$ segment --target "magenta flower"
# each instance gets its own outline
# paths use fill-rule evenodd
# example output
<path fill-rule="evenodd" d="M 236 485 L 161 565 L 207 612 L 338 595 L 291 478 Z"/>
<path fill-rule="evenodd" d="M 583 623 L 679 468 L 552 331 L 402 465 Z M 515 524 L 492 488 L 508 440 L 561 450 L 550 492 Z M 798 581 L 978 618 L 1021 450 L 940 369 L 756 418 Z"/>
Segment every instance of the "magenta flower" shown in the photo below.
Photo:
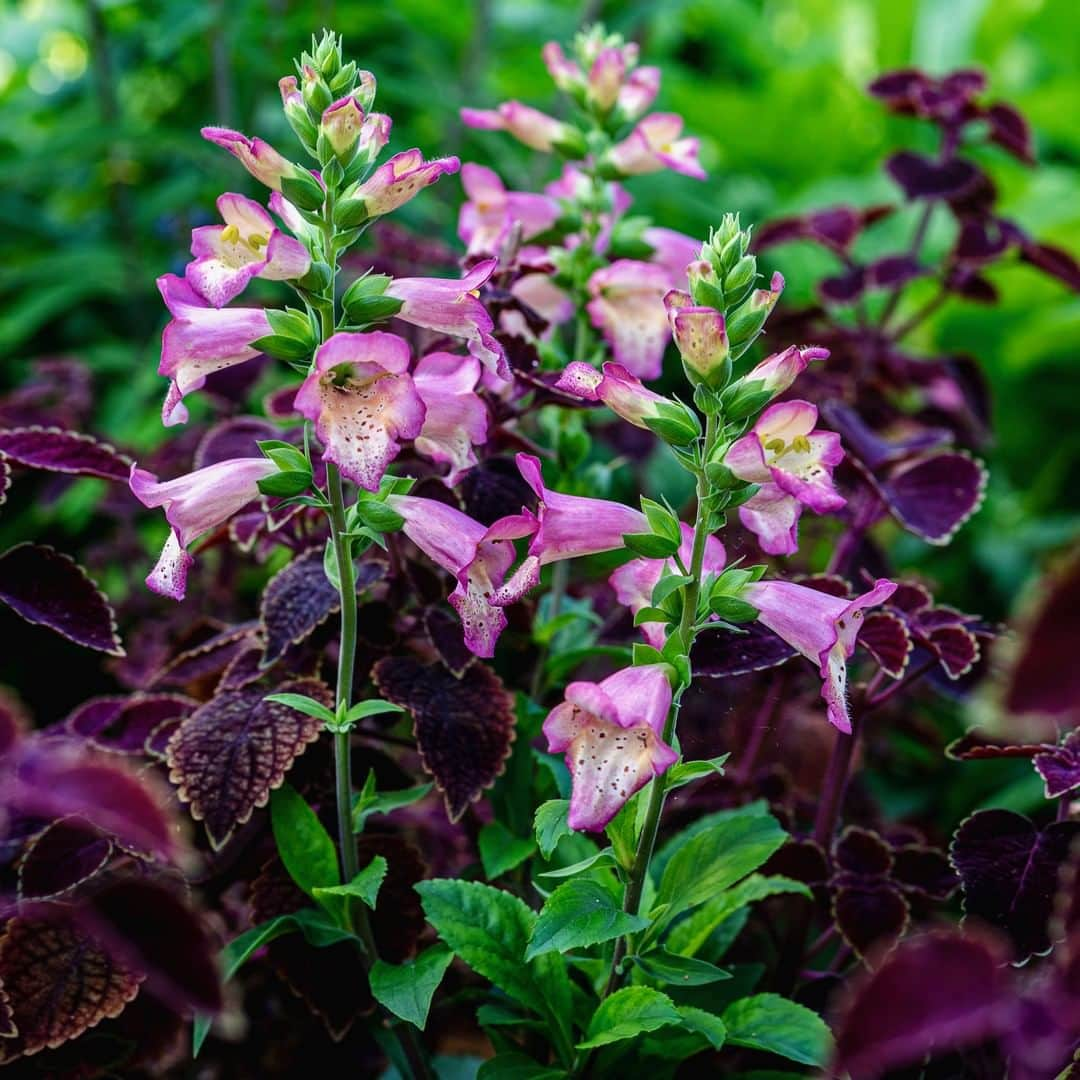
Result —
<path fill-rule="evenodd" d="M 623 548 L 623 534 L 644 532 L 649 529 L 644 514 L 617 502 L 554 492 L 544 486 L 539 459 L 533 456 L 519 453 L 516 460 L 520 473 L 538 497 L 537 528 L 529 547 L 529 555 L 539 557 L 540 566 L 562 560 Z"/>
<path fill-rule="evenodd" d="M 481 373 L 481 363 L 474 357 L 441 352 L 434 352 L 422 357 L 413 371 L 413 382 L 426 410 L 423 426 L 415 441 L 415 451 L 438 463 L 450 465 L 450 470 L 443 480 L 449 486 L 456 485 L 464 472 L 478 463 L 472 446 L 483 444 L 488 437 L 488 411 L 483 400 L 474 392 Z"/>
<path fill-rule="evenodd" d="M 194 259 L 185 269 L 185 277 L 192 287 L 215 307 L 221 308 L 244 290 L 251 278 L 257 276 L 273 280 L 292 280 L 305 276 L 310 266 L 310 255 L 302 243 L 278 230 L 268 212 L 256 202 L 238 194 L 226 193 L 217 198 L 217 206 L 225 224 L 218 226 L 202 226 L 193 230 L 191 248 Z"/>
<path fill-rule="evenodd" d="M 629 59 L 636 58 L 637 46 L 633 45 L 630 58 L 626 57 L 622 48 L 607 47 L 600 50 L 590 68 L 585 84 L 587 99 L 601 111 L 608 111 L 613 108 L 619 99 L 627 69 Z"/>
<path fill-rule="evenodd" d="M 376 331 L 368 333 L 337 332 L 319 347 L 315 357 L 315 368 L 302 384 L 295 397 L 294 408 L 312 422 L 324 448 L 323 460 L 337 464 L 343 474 L 365 490 L 377 491 L 388 464 L 399 454 L 399 440 L 417 438 L 425 420 L 425 406 L 408 372 L 411 351 L 407 342 L 393 334 Z"/>
<path fill-rule="evenodd" d="M 510 380 L 510 369 L 501 345 L 492 335 L 494 327 L 491 317 L 475 293 L 490 277 L 497 265 L 496 258 L 477 263 L 462 279 L 419 278 L 396 278 L 386 289 L 385 294 L 404 302 L 396 317 L 408 323 L 438 332 L 465 339 L 470 353 L 502 380 Z"/>
<path fill-rule="evenodd" d="M 403 531 L 429 558 L 455 576 L 457 584 L 449 599 L 462 621 L 465 644 L 478 657 L 492 657 L 498 637 L 508 623 L 503 608 L 521 599 L 538 581 L 539 564 L 536 558 L 526 558 L 508 582 L 505 575 L 517 557 L 512 541 L 529 535 L 536 529 L 536 521 L 530 514 L 505 517 L 486 527 L 455 508 L 438 501 L 408 495 L 391 495 L 387 504 L 404 519 Z"/>
<path fill-rule="evenodd" d="M 840 509 L 847 502 L 835 489 L 832 478 L 833 469 L 844 458 L 840 438 L 836 433 L 815 429 L 819 411 L 811 403 L 795 400 L 774 404 L 763 412 L 750 432 L 735 442 L 727 452 L 723 463 L 741 480 L 762 485 L 762 490 L 740 509 L 741 521 L 758 536 L 764 550 L 770 554 L 791 554 L 796 550 L 797 518 L 802 505 L 820 514 Z M 789 525 L 793 513 L 796 521 Z M 789 500 L 786 505 L 780 494 Z"/>
<path fill-rule="evenodd" d="M 587 305 L 587 311 L 594 326 L 600 330 L 613 350 L 615 359 L 640 379 L 654 379 L 661 373 L 663 353 L 671 332 L 663 300 L 670 287 L 668 275 L 662 267 L 649 263 L 620 259 L 594 272 L 587 283 L 592 298 Z"/>
<path fill-rule="evenodd" d="M 130 490 L 147 507 L 164 507 L 167 521 L 172 531 L 152 572 L 146 579 L 147 586 L 156 593 L 178 600 L 184 599 L 188 570 L 194 561 L 185 548 L 200 536 L 221 525 L 259 495 L 258 481 L 277 471 L 277 467 L 265 457 L 226 460 L 169 481 L 161 482 L 151 473 L 132 465 L 129 481 Z"/>
<path fill-rule="evenodd" d="M 236 157 L 252 176 L 271 189 L 280 192 L 282 179 L 312 179 L 310 172 L 285 158 L 273 146 L 258 138 L 249 138 L 234 130 L 218 127 L 205 127 L 200 131 L 203 137 Z"/>
<path fill-rule="evenodd" d="M 608 579 L 620 604 L 629 607 L 633 614 L 650 605 L 653 591 L 666 569 L 673 575 L 681 572 L 673 558 L 668 560 L 637 558 L 616 569 Z M 711 534 L 706 540 L 703 566 L 704 578 L 724 570 L 726 563 L 726 552 L 720 540 Z M 647 642 L 659 650 L 665 643 L 665 625 L 657 622 L 642 623 L 640 627 Z M 692 558 L 693 530 L 683 522 L 681 526 L 683 539 L 678 552 L 684 566 L 689 566 Z"/>
<path fill-rule="evenodd" d="M 759 610 L 758 620 L 803 655 L 817 663 L 823 681 L 822 696 L 826 702 L 829 721 L 841 731 L 850 734 L 852 728 L 846 700 L 847 659 L 852 655 L 864 615 L 864 609 L 885 603 L 898 586 L 887 579 L 878 579 L 871 590 L 853 599 L 840 598 L 805 586 L 783 581 L 763 581 L 747 585 L 742 594 L 744 599 Z"/>
<path fill-rule="evenodd" d="M 661 227 L 647 227 L 642 234 L 642 238 L 654 249 L 650 261 L 664 268 L 668 272 L 673 288 L 684 289 L 688 287 L 686 268 L 688 264 L 697 258 L 701 248 L 701 242 L 692 237 L 674 230 Z"/>
<path fill-rule="evenodd" d="M 688 376 L 694 381 L 713 385 L 723 385 L 725 372 L 730 373 L 730 348 L 723 314 L 711 307 L 695 306 L 689 294 L 673 290 L 665 295 L 664 303 L 675 341 L 683 360 Z"/>
<path fill-rule="evenodd" d="M 572 141 L 580 135 L 575 128 L 531 107 L 516 101 L 508 101 L 491 110 L 464 108 L 460 110 L 461 121 L 467 126 L 475 129 L 506 131 L 524 144 L 538 151 L 551 152 L 556 144 Z"/>
<path fill-rule="evenodd" d="M 679 758 L 675 750 L 663 741 L 663 730 L 673 697 L 664 666 L 659 664 L 625 668 L 598 683 L 579 681 L 568 685 L 564 701 L 550 712 L 542 727 L 551 753 L 563 752 L 573 781 L 567 821 L 572 829 L 600 832 L 632 795 L 653 778 L 661 775 Z"/>
<path fill-rule="evenodd" d="M 457 157 L 449 157 L 425 161 L 420 149 L 412 149 L 392 156 L 376 170 L 367 180 L 348 191 L 343 197 L 343 201 L 362 201 L 368 217 L 385 215 L 412 199 L 419 191 L 437 181 L 441 176 L 456 173 L 461 165 Z"/>
<path fill-rule="evenodd" d="M 493 170 L 474 164 L 465 164 L 461 169 L 462 182 L 469 199 L 461 207 L 457 233 L 467 248 L 467 256 L 497 255 L 516 224 L 521 226 L 521 240 L 526 241 L 550 228 L 559 217 L 559 208 L 554 199 L 539 194 L 507 191 L 500 178 Z"/>
<path fill-rule="evenodd" d="M 161 358 L 158 373 L 173 380 L 163 405 L 162 420 L 167 427 L 187 421 L 188 412 L 181 401 L 187 394 L 201 388 L 210 374 L 246 361 L 259 354 L 251 342 L 272 333 L 266 311 L 260 308 L 216 308 L 195 291 L 187 281 L 170 273 L 157 279 L 158 288 L 173 318 L 163 330 Z"/>
<path fill-rule="evenodd" d="M 640 120 L 629 136 L 610 149 L 607 160 L 622 174 L 627 176 L 651 173 L 667 168 L 679 173 L 699 179 L 706 179 L 706 174 L 698 162 L 699 140 L 691 137 L 680 138 L 684 122 L 680 115 L 667 113 L 654 113 Z"/>
<path fill-rule="evenodd" d="M 658 406 L 669 402 L 666 398 L 647 389 L 636 377 L 620 364 L 607 361 L 600 372 L 588 363 L 574 361 L 567 366 L 555 384 L 555 388 L 577 396 L 585 400 L 602 402 L 623 419 L 640 428 L 649 429 L 645 421 L 659 417 Z"/>
<path fill-rule="evenodd" d="M 660 68 L 652 66 L 636 67 L 629 73 L 620 90 L 617 101 L 619 111 L 626 120 L 633 121 L 642 115 L 651 106 L 659 91 L 661 76 Z"/>
<path fill-rule="evenodd" d="M 760 362 L 743 377 L 742 382 L 746 384 L 761 382 L 759 390 L 768 392 L 777 397 L 789 388 L 811 361 L 826 359 L 829 355 L 828 349 L 816 347 L 800 347 L 791 346 L 782 352 L 771 355 Z"/>

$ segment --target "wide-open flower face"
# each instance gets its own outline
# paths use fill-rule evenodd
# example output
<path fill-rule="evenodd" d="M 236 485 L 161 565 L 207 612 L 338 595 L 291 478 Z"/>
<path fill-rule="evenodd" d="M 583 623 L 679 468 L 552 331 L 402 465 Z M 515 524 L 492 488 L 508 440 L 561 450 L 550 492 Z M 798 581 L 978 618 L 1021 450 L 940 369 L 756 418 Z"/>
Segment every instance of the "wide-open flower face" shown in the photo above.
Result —
<path fill-rule="evenodd" d="M 612 147 L 608 155 L 609 162 L 624 175 L 640 175 L 659 171 L 665 168 L 699 179 L 706 179 L 706 174 L 698 162 L 699 140 L 695 138 L 680 138 L 684 122 L 680 115 L 668 113 L 654 113 L 642 119 L 627 138 Z"/>
<path fill-rule="evenodd" d="M 467 247 L 467 256 L 496 256 L 516 225 L 521 227 L 521 240 L 526 241 L 550 228 L 559 217 L 559 206 L 555 200 L 547 196 L 533 193 L 508 191 L 494 170 L 475 164 L 465 164 L 461 171 L 462 184 L 468 197 L 459 213 L 458 234 Z"/>
<path fill-rule="evenodd" d="M 520 473 L 538 497 L 537 529 L 530 545 L 529 554 L 538 557 L 541 566 L 567 558 L 581 557 L 623 547 L 623 534 L 645 532 L 649 529 L 644 514 L 615 501 L 563 494 L 549 490 L 544 486 L 539 459 L 531 455 L 517 454 L 516 460 Z"/>
<path fill-rule="evenodd" d="M 185 598 L 187 572 L 194 561 L 185 548 L 200 536 L 221 525 L 259 495 L 258 481 L 277 471 L 277 467 L 269 460 L 259 457 L 226 460 L 166 482 L 159 482 L 156 476 L 133 465 L 130 472 L 129 486 L 135 496 L 147 507 L 164 507 L 167 520 L 172 530 L 156 565 L 145 581 L 151 590 L 177 600 Z"/>
<path fill-rule="evenodd" d="M 503 348 L 492 335 L 494 327 L 493 320 L 476 293 L 496 269 L 497 259 L 489 259 L 477 264 L 461 279 L 423 278 L 395 278 L 386 289 L 385 295 L 398 299 L 403 305 L 394 317 L 411 324 L 465 339 L 470 353 L 498 378 L 509 381 L 511 374 Z"/>
<path fill-rule="evenodd" d="M 202 226 L 193 230 L 191 248 L 194 259 L 185 269 L 185 278 L 192 287 L 214 307 L 221 308 L 241 293 L 253 276 L 275 280 L 294 280 L 306 274 L 310 266 L 310 256 L 303 244 L 279 230 L 268 212 L 256 202 L 238 194 L 226 193 L 217 198 L 217 206 L 225 224 L 218 226 Z"/>
<path fill-rule="evenodd" d="M 555 388 L 577 396 L 585 400 L 602 402 L 623 419 L 636 426 L 648 430 L 645 420 L 658 418 L 658 405 L 671 403 L 664 397 L 649 390 L 621 364 L 607 361 L 599 371 L 588 363 L 575 361 L 568 364 L 555 384 Z"/>
<path fill-rule="evenodd" d="M 288 160 L 269 144 L 258 138 L 249 138 L 234 130 L 218 127 L 205 127 L 200 131 L 203 137 L 236 157 L 250 174 L 266 186 L 280 192 L 282 178 L 291 178 L 304 171 L 301 167 Z"/>
<path fill-rule="evenodd" d="M 435 352 L 422 357 L 413 371 L 413 381 L 426 410 L 423 426 L 414 443 L 416 451 L 436 462 L 451 466 L 443 481 L 449 486 L 456 485 L 464 473 L 478 462 L 473 447 L 486 442 L 488 429 L 488 411 L 484 401 L 474 392 L 481 375 L 481 365 L 475 357 Z"/>
<path fill-rule="evenodd" d="M 461 121 L 468 127 L 483 130 L 503 130 L 533 149 L 543 152 L 551 152 L 556 144 L 571 138 L 576 132 L 572 127 L 540 111 L 516 101 L 509 101 L 501 104 L 494 110 L 464 108 L 460 110 Z"/>
<path fill-rule="evenodd" d="M 588 288 L 592 298 L 587 305 L 587 311 L 593 324 L 613 349 L 615 360 L 640 379 L 654 379 L 660 375 L 664 350 L 670 336 L 670 328 L 663 300 L 670 287 L 669 276 L 662 266 L 625 259 L 621 259 L 594 272 L 588 281 Z"/>
<path fill-rule="evenodd" d="M 210 374 L 253 358 L 258 352 L 250 343 L 272 332 L 265 310 L 260 308 L 216 308 L 193 289 L 190 282 L 168 273 L 157 280 L 158 288 L 173 318 L 163 330 L 161 356 L 158 373 L 173 380 L 163 406 L 162 421 L 168 427 L 188 420 L 188 411 L 181 401 L 187 394 L 202 387 Z"/>
<path fill-rule="evenodd" d="M 567 822 L 572 829 L 600 832 L 630 797 L 654 777 L 662 775 L 677 759 L 678 755 L 661 737 L 673 697 L 664 664 L 626 668 L 599 682 L 573 682 L 567 687 L 564 701 L 553 709 L 542 726 L 551 753 L 564 752 L 573 782 Z"/>
<path fill-rule="evenodd" d="M 609 578 L 609 583 L 615 592 L 619 603 L 629 607 L 633 614 L 650 605 L 653 590 L 666 570 L 671 574 L 681 573 L 673 557 L 669 560 L 637 558 L 616 569 Z M 726 563 L 726 552 L 720 540 L 711 534 L 706 540 L 703 564 L 703 581 L 708 582 L 711 576 L 724 570 Z M 665 644 L 665 624 L 654 622 L 641 624 L 639 628 L 648 643 L 659 650 Z M 683 539 L 678 553 L 683 565 L 689 567 L 691 562 L 694 534 L 691 527 L 683 523 L 681 527 Z"/>
<path fill-rule="evenodd" d="M 783 581 L 763 581 L 747 585 L 742 595 L 745 600 L 759 609 L 759 621 L 806 657 L 817 663 L 823 681 L 822 694 L 827 706 L 828 720 L 842 732 L 851 733 L 852 727 L 846 698 L 847 660 L 853 653 L 859 631 L 863 623 L 865 609 L 885 603 L 898 586 L 887 579 L 878 579 L 871 590 L 851 600 L 831 595 L 805 586 Z"/>
<path fill-rule="evenodd" d="M 387 467 L 400 451 L 399 441 L 419 436 L 425 417 L 425 407 L 408 372 L 411 353 L 407 342 L 393 334 L 375 331 L 370 333 L 338 332 L 320 346 L 315 356 L 315 369 L 305 380 L 296 395 L 294 408 L 315 424 L 315 430 L 324 447 L 323 460 L 336 463 L 344 475 L 367 491 L 377 491 Z"/>
<path fill-rule="evenodd" d="M 425 161 L 420 150 L 415 148 L 392 156 L 383 164 L 363 183 L 347 192 L 343 198 L 361 200 L 369 217 L 384 215 L 396 209 L 413 198 L 419 191 L 437 181 L 441 176 L 456 173 L 461 165 L 458 158 L 450 157 Z"/>
<path fill-rule="evenodd" d="M 539 564 L 536 558 L 526 558 L 508 581 L 506 576 L 516 557 L 513 541 L 530 535 L 537 527 L 535 518 L 526 514 L 504 517 L 487 528 L 458 509 L 437 501 L 414 496 L 392 495 L 387 500 L 389 506 L 404 518 L 403 532 L 432 560 L 455 576 L 457 584 L 449 599 L 462 621 L 465 645 L 478 657 L 492 657 L 500 633 L 508 623 L 503 608 L 521 599 L 539 580 Z"/>

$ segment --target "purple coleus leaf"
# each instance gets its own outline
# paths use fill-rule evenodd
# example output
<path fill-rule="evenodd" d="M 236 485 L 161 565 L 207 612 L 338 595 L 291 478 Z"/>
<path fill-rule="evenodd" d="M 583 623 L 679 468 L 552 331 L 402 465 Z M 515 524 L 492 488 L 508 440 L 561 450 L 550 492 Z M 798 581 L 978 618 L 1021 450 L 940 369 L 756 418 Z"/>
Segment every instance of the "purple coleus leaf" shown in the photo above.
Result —
<path fill-rule="evenodd" d="M 985 493 L 987 473 L 982 463 L 960 450 L 924 456 L 903 462 L 893 467 L 877 485 L 893 516 L 910 532 L 932 544 L 946 545 L 959 529 L 980 507 Z"/>
<path fill-rule="evenodd" d="M 126 483 L 131 468 L 132 460 L 109 445 L 88 435 L 55 428 L 44 428 L 35 426 L 0 430 L 0 454 L 20 465 L 59 473 L 99 477 Z"/>
<path fill-rule="evenodd" d="M 239 654 L 252 646 L 254 635 L 260 626 L 257 622 L 249 622 L 225 629 L 175 655 L 153 679 L 153 685 L 189 689 L 194 693 L 208 682 L 207 690 L 212 689 L 213 683 L 220 674 Z"/>
<path fill-rule="evenodd" d="M 1080 786 L 1080 728 L 1069 734 L 1060 745 L 1037 754 L 1033 759 L 1033 765 L 1045 783 L 1045 794 L 1048 799 L 1060 797 Z"/>
<path fill-rule="evenodd" d="M 443 608 L 432 604 L 424 610 L 423 625 L 428 638 L 443 664 L 456 677 L 460 677 L 464 672 L 477 658 L 463 642 L 459 621 Z"/>
<path fill-rule="evenodd" d="M 94 748 L 109 752 L 140 755 L 144 753 L 147 739 L 165 720 L 186 717 L 198 706 L 198 702 L 182 695 L 166 694 L 137 694 L 130 697 L 112 697 L 92 699 L 77 708 L 65 721 L 65 727 L 73 734 L 83 738 Z"/>
<path fill-rule="evenodd" d="M 283 436 L 279 428 L 260 417 L 239 416 L 224 420 L 211 427 L 200 440 L 193 457 L 192 469 L 200 469 L 231 459 L 262 456 L 257 443 L 264 440 L 281 440 Z"/>
<path fill-rule="evenodd" d="M 1033 954 L 1046 952 L 1051 944 L 1047 927 L 1062 868 L 1072 844 L 1080 834 L 1080 822 L 1054 822 L 1040 831 L 1028 818 L 1008 810 L 997 809 L 977 812 L 965 820 L 954 834 L 949 857 L 963 884 L 965 913 L 1005 930 L 1014 944 L 1017 961 L 1023 961 Z"/>
<path fill-rule="evenodd" d="M 21 900 L 44 900 L 59 896 L 88 880 L 105 868 L 115 848 L 110 838 L 81 818 L 69 817 L 52 823 L 34 837 L 27 846 L 18 866 L 18 895 Z"/>
<path fill-rule="evenodd" d="M 941 162 L 911 151 L 901 151 L 892 155 L 885 163 L 885 169 L 909 199 L 950 199 L 966 194 L 978 180 L 979 172 L 975 166 L 959 157 Z"/>
<path fill-rule="evenodd" d="M 265 642 L 264 665 L 268 667 L 283 657 L 290 647 L 303 641 L 340 606 L 339 592 L 323 571 L 323 550 L 313 548 L 295 558 L 270 580 L 263 593 L 261 613 Z M 364 563 L 375 567 L 383 564 Z"/>
<path fill-rule="evenodd" d="M 854 455 L 871 471 L 876 471 L 889 462 L 899 461 L 916 454 L 940 448 L 952 441 L 953 433 L 946 428 L 924 428 L 908 434 L 904 439 L 889 440 L 870 428 L 855 409 L 839 401 L 832 400 L 821 404 L 821 414 L 827 425 L 841 435 L 845 448 Z"/>
<path fill-rule="evenodd" d="M 695 676 L 723 678 L 759 671 L 778 666 L 798 655 L 797 651 L 761 624 L 755 622 L 743 625 L 744 633 L 716 631 L 701 634 L 693 646 L 692 665 Z"/>
<path fill-rule="evenodd" d="M 29 622 L 46 626 L 77 644 L 116 656 L 125 655 L 117 630 L 114 613 L 106 598 L 80 566 L 70 557 L 48 546 L 22 543 L 0 555 L 0 599 Z"/>
<path fill-rule="evenodd" d="M 841 874 L 833 881 L 832 908 L 833 920 L 845 940 L 860 958 L 873 948 L 893 943 L 902 936 L 908 926 L 910 911 L 908 903 L 898 888 L 889 879 L 867 880 L 855 875 Z"/>
<path fill-rule="evenodd" d="M 1055 246 L 1025 239 L 1021 246 L 1021 259 L 1044 273 L 1056 278 L 1074 291 L 1080 291 L 1080 265 L 1070 253 Z"/>
<path fill-rule="evenodd" d="M 986 731 L 978 727 L 973 727 L 962 736 L 949 744 L 945 752 L 948 757 L 957 760 L 985 760 L 1016 757 L 1031 758 L 1048 747 L 1040 743 L 1015 743 L 1005 735 L 999 736 Z"/>
<path fill-rule="evenodd" d="M 193 818 L 203 821 L 211 846 L 216 850 L 225 844 L 237 827 L 248 821 L 256 808 L 266 805 L 272 790 L 280 786 L 296 758 L 319 736 L 323 722 L 280 703 L 265 701 L 266 692 L 255 687 L 221 692 L 186 719 L 170 738 L 166 751 L 170 780 L 177 785 L 179 798 L 189 804 Z M 278 691 L 312 696 L 329 707 L 333 704 L 328 688 L 316 680 L 302 680 L 282 685 Z"/>
<path fill-rule="evenodd" d="M 859 636 L 858 643 L 869 652 L 884 673 L 895 679 L 901 678 L 905 672 L 913 647 L 913 643 L 905 623 L 899 616 L 889 611 L 873 611 L 865 617 Z"/>

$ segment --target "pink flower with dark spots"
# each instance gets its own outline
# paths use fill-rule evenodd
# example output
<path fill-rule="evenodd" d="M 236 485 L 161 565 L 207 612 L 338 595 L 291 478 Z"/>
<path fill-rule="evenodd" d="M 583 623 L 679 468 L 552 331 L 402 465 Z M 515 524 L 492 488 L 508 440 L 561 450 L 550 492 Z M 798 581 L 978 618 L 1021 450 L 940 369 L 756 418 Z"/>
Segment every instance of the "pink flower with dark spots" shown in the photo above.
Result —
<path fill-rule="evenodd" d="M 689 294 L 674 290 L 664 296 L 664 303 L 675 341 L 688 375 L 692 381 L 723 385 L 730 370 L 730 350 L 724 315 L 712 307 L 696 306 Z"/>
<path fill-rule="evenodd" d="M 482 369 L 477 358 L 436 351 L 421 358 L 413 371 L 413 382 L 426 410 L 423 426 L 414 443 L 417 452 L 440 464 L 451 466 L 443 481 L 449 486 L 456 485 L 464 473 L 478 462 L 473 447 L 486 442 L 488 431 L 488 409 L 475 391 Z"/>
<path fill-rule="evenodd" d="M 782 352 L 771 355 L 760 362 L 743 377 L 742 382 L 745 385 L 760 383 L 760 390 L 778 396 L 789 388 L 811 361 L 827 359 L 829 353 L 827 349 L 816 347 L 800 347 L 791 346 Z"/>
<path fill-rule="evenodd" d="M 461 165 L 458 158 L 450 157 L 425 161 L 420 149 L 412 149 L 395 155 L 379 166 L 367 180 L 346 192 L 342 198 L 343 202 L 362 202 L 368 218 L 388 214 L 410 200 L 421 190 L 434 183 L 444 175 L 456 173 Z"/>

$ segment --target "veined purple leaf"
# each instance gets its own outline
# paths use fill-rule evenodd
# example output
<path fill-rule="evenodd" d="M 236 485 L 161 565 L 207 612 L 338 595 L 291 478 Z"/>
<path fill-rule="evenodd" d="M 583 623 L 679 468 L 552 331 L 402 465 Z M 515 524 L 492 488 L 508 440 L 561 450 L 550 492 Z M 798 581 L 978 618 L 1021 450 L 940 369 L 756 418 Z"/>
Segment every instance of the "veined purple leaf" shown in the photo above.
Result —
<path fill-rule="evenodd" d="M 947 900 L 959 886 L 959 880 L 944 853 L 938 849 L 915 843 L 907 843 L 894 849 L 891 877 L 904 891 L 938 900 Z"/>
<path fill-rule="evenodd" d="M 155 685 L 166 687 L 197 688 L 216 678 L 240 652 L 249 646 L 259 626 L 258 622 L 248 622 L 222 631 L 174 656 L 153 680 Z"/>
<path fill-rule="evenodd" d="M 464 644 L 459 621 L 438 605 L 431 605 L 424 610 L 424 626 L 427 636 L 442 662 L 456 677 L 460 677 L 464 672 L 477 658 Z"/>
<path fill-rule="evenodd" d="M 829 426 L 841 434 L 845 447 L 872 471 L 892 461 L 898 461 L 917 453 L 939 448 L 951 442 L 953 437 L 951 432 L 943 428 L 928 428 L 898 440 L 890 440 L 870 428 L 855 410 L 842 402 L 831 400 L 822 405 L 821 412 Z"/>
<path fill-rule="evenodd" d="M 894 943 L 905 931 L 908 925 L 910 912 L 908 903 L 900 891 L 887 879 L 863 879 L 856 875 L 841 874 L 833 886 L 832 909 L 833 919 L 842 936 L 859 957 L 863 957 L 872 948 Z"/>
<path fill-rule="evenodd" d="M 65 725 L 70 732 L 83 738 L 93 747 L 108 752 L 140 755 L 144 753 L 147 739 L 160 724 L 169 719 L 186 717 L 198 706 L 198 702 L 185 696 L 174 694 L 137 694 L 127 698 L 111 698 L 93 699 L 81 706 L 66 719 Z"/>
<path fill-rule="evenodd" d="M 144 751 L 148 756 L 163 763 L 167 761 L 167 749 L 168 743 L 172 736 L 180 726 L 183 721 L 182 717 L 175 717 L 164 721 L 152 730 L 145 740 Z"/>
<path fill-rule="evenodd" d="M 0 599 L 29 622 L 46 626 L 77 644 L 116 656 L 125 656 L 117 631 L 114 613 L 107 599 L 81 567 L 70 557 L 47 546 L 22 543 L 0 555 Z"/>
<path fill-rule="evenodd" d="M 884 673 L 895 679 L 901 678 L 905 672 L 913 646 L 911 637 L 903 620 L 894 613 L 883 610 L 870 612 L 865 618 L 858 635 L 858 644 L 867 649 Z"/>
<path fill-rule="evenodd" d="M 910 151 L 901 151 L 892 155 L 885 163 L 885 169 L 909 199 L 949 199 L 964 195 L 976 183 L 979 173 L 975 166 L 965 160 L 957 158 L 941 163 L 923 155 Z"/>
<path fill-rule="evenodd" d="M 203 821 L 211 846 L 216 850 L 226 843 L 236 827 L 248 821 L 256 808 L 266 805 L 272 789 L 279 787 L 297 757 L 320 735 L 322 722 L 282 704 L 266 701 L 265 690 L 251 688 L 221 692 L 186 719 L 170 739 L 166 751 L 170 780 L 177 785 L 179 798 L 190 804 L 191 817 Z M 325 685 L 314 680 L 302 680 L 277 687 L 278 691 L 305 694 L 330 705 L 332 700 Z"/>
<path fill-rule="evenodd" d="M 263 666 L 269 667 L 280 659 L 290 647 L 303 641 L 340 606 L 338 591 L 326 576 L 323 565 L 323 549 L 313 548 L 296 557 L 269 581 L 263 593 L 261 613 L 265 639 Z"/>
<path fill-rule="evenodd" d="M 946 545 L 955 533 L 980 508 L 985 492 L 987 472 L 980 462 L 962 451 L 950 451 L 921 457 L 895 466 L 879 485 L 881 492 L 894 516 L 908 530 L 931 544 Z"/>
<path fill-rule="evenodd" d="M 240 690 L 253 685 L 261 680 L 266 673 L 263 663 L 264 657 L 264 650 L 260 640 L 254 636 L 248 639 L 243 649 L 236 653 L 222 673 L 216 687 L 216 692 Z"/>
<path fill-rule="evenodd" d="M 1036 755 L 1033 759 L 1033 765 L 1045 783 L 1045 794 L 1048 799 L 1057 798 L 1080 787 L 1080 728 L 1070 733 L 1060 745 Z"/>
<path fill-rule="evenodd" d="M 246 457 L 261 457 L 261 452 L 257 445 L 258 441 L 283 438 L 279 428 L 262 418 L 242 416 L 227 419 L 211 427 L 200 441 L 193 458 L 193 468 L 199 469 L 227 460 Z"/>
<path fill-rule="evenodd" d="M 958 679 L 970 671 L 980 657 L 980 645 L 975 635 L 962 626 L 943 626 L 930 632 L 927 640 L 948 677 L 954 680 Z"/>
<path fill-rule="evenodd" d="M 1038 743 L 1014 743 L 1004 736 L 997 736 L 977 727 L 973 727 L 961 737 L 955 740 L 946 747 L 946 755 L 954 760 L 987 760 L 1006 757 L 1032 758 L 1048 746 Z"/>
<path fill-rule="evenodd" d="M 89 435 L 60 429 L 34 426 L 0 430 L 0 454 L 21 465 L 52 472 L 98 477 L 123 482 L 127 481 L 132 463 L 131 458 Z"/>
<path fill-rule="evenodd" d="M 827 856 L 823 848 L 813 840 L 789 838 L 780 849 L 774 853 L 761 868 L 761 872 L 768 875 L 778 875 L 791 878 L 811 886 L 823 884 L 829 877 L 829 865 Z"/>
<path fill-rule="evenodd" d="M 746 674 L 779 666 L 799 654 L 775 634 L 756 622 L 743 625 L 744 634 L 718 630 L 707 630 L 699 636 L 693 647 L 692 656 L 692 669 L 695 676 L 723 678 Z"/>
<path fill-rule="evenodd" d="M 18 893 L 20 900 L 46 900 L 60 895 L 83 883 L 101 871 L 109 861 L 114 849 L 110 838 L 79 817 L 69 817 L 52 823 L 34 837 L 27 846 L 18 867 Z"/>

